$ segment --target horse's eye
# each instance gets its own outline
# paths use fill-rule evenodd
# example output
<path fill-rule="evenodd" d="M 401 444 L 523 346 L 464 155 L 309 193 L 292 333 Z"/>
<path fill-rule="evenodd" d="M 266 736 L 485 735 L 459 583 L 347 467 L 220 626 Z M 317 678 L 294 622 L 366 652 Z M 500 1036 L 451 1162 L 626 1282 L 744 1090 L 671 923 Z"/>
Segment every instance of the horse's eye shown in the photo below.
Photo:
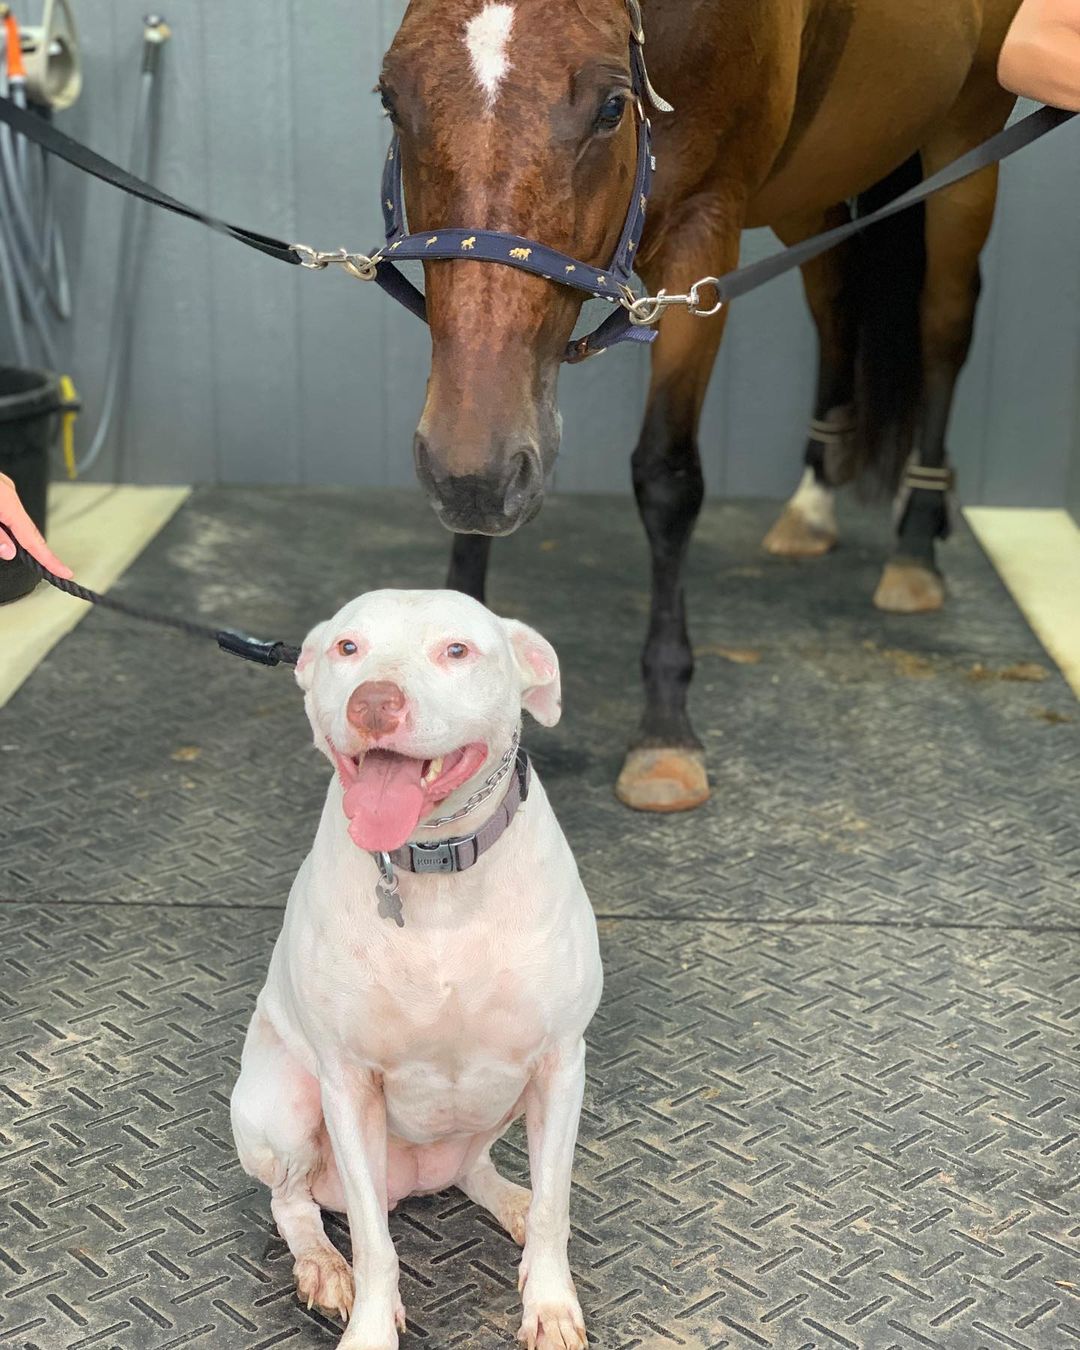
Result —
<path fill-rule="evenodd" d="M 343 639 L 337 643 L 337 651 L 343 656 L 351 656 L 356 654 L 358 649 L 357 645 L 354 641 L 347 639 Z"/>
<path fill-rule="evenodd" d="M 618 127 L 622 119 L 626 104 L 626 97 L 621 94 L 615 94 L 606 99 L 599 109 L 596 118 L 596 129 L 603 131 L 611 131 Z"/>
<path fill-rule="evenodd" d="M 463 659 L 468 653 L 468 647 L 464 644 L 459 642 L 455 642 L 448 645 L 446 650 L 446 654 L 449 658 L 457 660 Z"/>
<path fill-rule="evenodd" d="M 389 118 L 393 119 L 395 115 L 395 111 L 392 99 L 388 92 L 381 85 L 377 89 L 384 112 Z"/>

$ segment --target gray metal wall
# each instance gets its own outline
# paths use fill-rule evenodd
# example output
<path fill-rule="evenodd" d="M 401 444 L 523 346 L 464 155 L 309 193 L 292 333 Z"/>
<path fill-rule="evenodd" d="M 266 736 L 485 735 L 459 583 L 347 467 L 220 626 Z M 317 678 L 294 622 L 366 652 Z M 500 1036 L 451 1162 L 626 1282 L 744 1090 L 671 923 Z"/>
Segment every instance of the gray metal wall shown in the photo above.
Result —
<path fill-rule="evenodd" d="M 375 291 L 340 275 L 289 269 L 159 211 L 147 211 L 129 402 L 116 447 L 102 462 L 101 474 L 145 482 L 200 481 L 394 484 L 412 481 L 410 445 L 427 371 L 427 330 Z M 371 87 L 403 6 L 400 0 L 325 0 L 302 4 L 279 0 L 175 0 L 167 13 L 176 34 L 163 55 L 160 147 L 154 177 L 168 191 L 254 229 L 324 247 L 369 245 L 378 239 L 377 183 L 387 132 Z M 1080 344 L 1080 125 L 1062 130 L 1006 168 L 1000 212 L 986 262 L 987 282 L 973 357 L 964 379 L 951 438 L 967 501 L 1046 506 L 1066 500 L 1070 458 L 1078 448 Z M 719 495 L 785 495 L 796 480 L 812 385 L 814 344 L 797 279 L 789 277 L 739 303 L 710 389 L 703 434 L 709 489 Z M 621 350 L 562 376 L 566 436 L 556 483 L 563 490 L 624 490 L 643 397 L 645 355 Z M 78 311 L 64 345 L 90 415 L 97 409 L 116 256 L 120 195 L 61 166 Z M 60 125 L 110 157 L 127 157 L 146 0 L 76 0 L 86 65 L 86 95 Z M 745 239 L 748 258 L 776 245 L 760 231 Z"/>

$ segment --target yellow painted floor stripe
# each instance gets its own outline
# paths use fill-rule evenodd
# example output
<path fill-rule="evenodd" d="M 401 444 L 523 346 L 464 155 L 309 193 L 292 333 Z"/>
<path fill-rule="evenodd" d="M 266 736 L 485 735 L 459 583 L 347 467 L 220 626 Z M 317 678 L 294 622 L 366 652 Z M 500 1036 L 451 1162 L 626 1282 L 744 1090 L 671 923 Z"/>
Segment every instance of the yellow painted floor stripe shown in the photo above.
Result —
<path fill-rule="evenodd" d="M 93 590 L 106 591 L 132 563 L 190 494 L 190 487 L 144 487 L 98 484 L 58 483 L 50 486 L 48 536 L 53 551 L 73 568 L 77 581 Z M 0 708 L 64 635 L 71 631 L 91 608 L 43 583 L 27 597 L 0 606 Z"/>
<path fill-rule="evenodd" d="M 1021 611 L 1080 699 L 1080 528 L 1066 511 L 1004 508 L 969 508 L 963 513 Z"/>

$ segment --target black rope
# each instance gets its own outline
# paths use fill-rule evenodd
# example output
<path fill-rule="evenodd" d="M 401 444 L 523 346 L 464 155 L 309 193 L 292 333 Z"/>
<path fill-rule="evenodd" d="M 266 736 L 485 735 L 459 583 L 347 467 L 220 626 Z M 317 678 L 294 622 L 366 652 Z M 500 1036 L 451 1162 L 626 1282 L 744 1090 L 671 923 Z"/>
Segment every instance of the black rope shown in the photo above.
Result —
<path fill-rule="evenodd" d="M 720 278 L 714 298 L 728 302 L 803 264 L 870 226 L 911 207 L 958 181 L 1005 159 L 1074 118 L 1077 114 L 1046 105 L 1013 123 L 915 187 L 875 211 L 737 269 Z M 58 130 L 54 125 L 19 107 L 10 99 L 0 97 L 0 122 L 75 167 L 148 202 L 205 225 L 278 260 L 298 265 L 302 260 L 293 245 L 264 234 L 233 225 L 178 200 L 134 176 Z M 417 316 L 425 318 L 424 299 L 415 287 L 388 263 L 376 272 L 375 282 Z"/>
<path fill-rule="evenodd" d="M 290 244 L 267 235 L 231 224 L 180 201 L 102 157 L 88 147 L 70 138 L 51 123 L 5 97 L 0 99 L 0 122 L 6 123 L 14 131 L 77 168 L 136 197 L 204 225 L 274 258 L 295 265 L 301 264 L 301 257 Z"/>
<path fill-rule="evenodd" d="M 1076 113 L 1044 105 L 1025 117 L 1011 124 L 916 186 L 876 210 L 737 269 L 721 277 L 715 287 L 716 299 L 727 302 L 753 291 L 782 274 L 806 263 L 871 226 L 912 207 L 950 186 L 1008 158 L 1076 117 Z"/>
<path fill-rule="evenodd" d="M 300 648 L 281 641 L 260 639 L 233 628 L 217 628 L 144 608 L 94 591 L 74 581 L 61 578 L 52 572 L 15 541 L 18 559 L 49 584 L 69 596 L 138 620 L 173 629 L 188 636 L 211 640 L 223 651 L 262 665 L 273 666 L 280 664 L 296 665 Z"/>

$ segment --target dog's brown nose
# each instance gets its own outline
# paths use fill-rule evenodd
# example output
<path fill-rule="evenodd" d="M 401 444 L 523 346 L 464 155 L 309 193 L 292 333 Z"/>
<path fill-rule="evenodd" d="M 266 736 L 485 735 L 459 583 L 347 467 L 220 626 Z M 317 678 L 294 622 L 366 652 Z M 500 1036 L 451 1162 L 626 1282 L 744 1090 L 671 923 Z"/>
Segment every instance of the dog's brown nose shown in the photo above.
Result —
<path fill-rule="evenodd" d="M 386 681 L 369 681 L 361 684 L 353 691 L 348 701 L 346 713 L 348 721 L 353 727 L 369 736 L 381 736 L 396 730 L 401 724 L 406 701 L 404 692 L 396 684 Z"/>

